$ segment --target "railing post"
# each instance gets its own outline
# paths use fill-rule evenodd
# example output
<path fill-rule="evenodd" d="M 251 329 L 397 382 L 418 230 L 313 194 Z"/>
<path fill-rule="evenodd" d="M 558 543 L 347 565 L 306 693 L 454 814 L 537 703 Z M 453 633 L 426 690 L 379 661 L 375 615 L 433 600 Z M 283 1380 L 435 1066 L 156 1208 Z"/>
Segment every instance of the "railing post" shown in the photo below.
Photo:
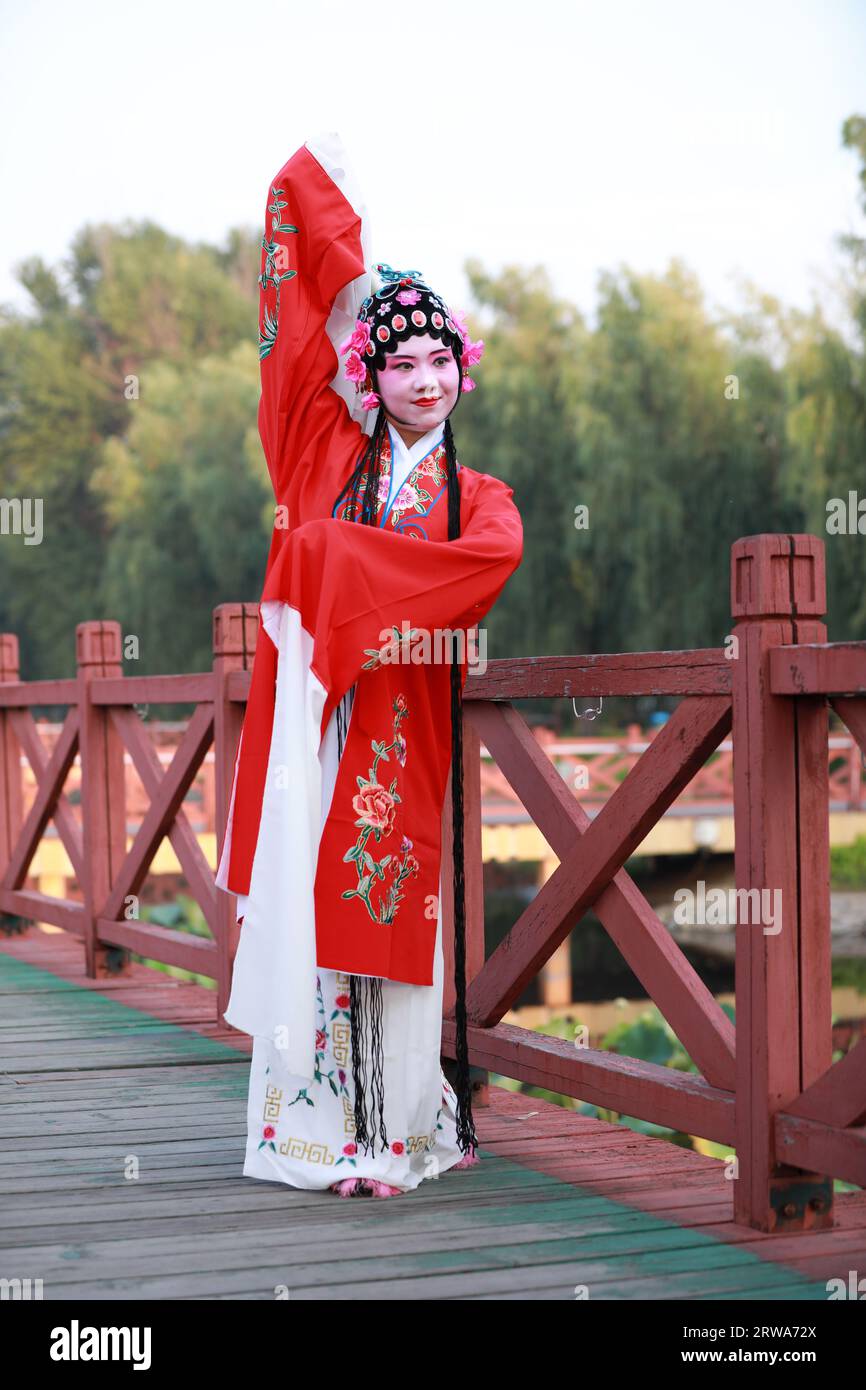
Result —
<path fill-rule="evenodd" d="M 8 709 L 0 706 L 0 882 L 6 872 L 12 852 L 23 822 L 23 797 L 20 747 L 13 728 Z M 20 681 L 18 636 L 11 633 L 0 633 L 0 683 L 11 683 Z"/>
<path fill-rule="evenodd" d="M 214 796 L 217 863 L 221 854 L 227 823 L 238 743 L 244 719 L 244 707 L 228 698 L 226 686 L 229 675 L 237 670 L 252 670 L 258 634 L 258 604 L 224 603 L 213 609 Z M 216 920 L 213 927 L 217 948 L 217 1015 L 221 1020 L 229 999 L 232 967 L 239 937 L 236 913 L 236 897 L 219 889 L 216 896 Z"/>
<path fill-rule="evenodd" d="M 99 941 L 97 924 L 126 851 L 126 818 L 124 752 L 122 740 L 114 726 L 108 707 L 92 703 L 90 685 L 95 678 L 122 676 L 120 623 L 113 621 L 85 621 L 76 627 L 82 830 L 85 878 L 83 885 L 85 924 L 84 937 L 86 974 L 92 978 L 114 975 L 130 966 L 129 952 L 114 946 L 102 946 Z"/>
<path fill-rule="evenodd" d="M 832 1180 L 777 1162 L 773 1115 L 789 1105 L 831 1061 L 827 710 L 824 698 L 774 696 L 768 689 L 769 651 L 777 645 L 826 641 L 826 628 L 818 619 L 825 610 L 823 542 L 811 535 L 765 535 L 742 538 L 732 546 L 731 588 L 734 635 L 732 671 L 735 856 L 738 909 L 736 931 L 736 1145 L 738 1173 L 734 1198 L 735 1220 L 769 1232 L 832 1225 Z"/>

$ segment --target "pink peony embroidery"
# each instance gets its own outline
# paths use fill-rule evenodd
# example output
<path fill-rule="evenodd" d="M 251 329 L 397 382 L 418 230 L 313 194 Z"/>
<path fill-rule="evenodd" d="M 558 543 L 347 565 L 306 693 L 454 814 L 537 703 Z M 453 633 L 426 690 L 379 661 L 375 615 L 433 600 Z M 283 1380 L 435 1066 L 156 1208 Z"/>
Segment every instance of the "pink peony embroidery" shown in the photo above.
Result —
<path fill-rule="evenodd" d="M 407 510 L 409 507 L 418 505 L 418 496 L 414 489 L 410 484 L 406 483 L 401 488 L 394 502 L 394 508 L 400 510 Z"/>
<path fill-rule="evenodd" d="M 388 834 L 392 831 L 396 808 L 393 796 L 378 783 L 369 783 L 360 789 L 353 799 L 353 808 L 357 813 L 361 824 Z"/>
<path fill-rule="evenodd" d="M 401 801 L 396 774 L 387 789 L 378 782 L 378 767 L 382 758 L 387 761 L 391 752 L 396 752 L 401 767 L 406 762 L 406 742 L 400 733 L 399 724 L 409 716 L 405 696 L 400 692 L 393 701 L 393 740 L 389 743 L 375 739 L 371 741 L 374 758 L 366 781 L 358 775 L 359 792 L 353 797 L 352 805 L 359 818 L 354 822 L 360 833 L 355 842 L 342 857 L 345 863 L 355 863 L 358 886 L 341 891 L 341 899 L 360 899 L 374 922 L 388 924 L 393 922 L 404 894 L 400 889 L 403 882 L 419 870 L 418 864 L 408 852 L 411 842 L 403 835 L 402 862 L 397 864 L 398 856 L 392 851 L 377 860 L 371 852 L 370 838 L 373 833 L 377 843 L 392 834 L 395 825 L 396 807 Z M 382 884 L 382 892 L 376 901 L 372 896 L 376 884 Z M 386 884 L 386 875 L 392 880 Z"/>

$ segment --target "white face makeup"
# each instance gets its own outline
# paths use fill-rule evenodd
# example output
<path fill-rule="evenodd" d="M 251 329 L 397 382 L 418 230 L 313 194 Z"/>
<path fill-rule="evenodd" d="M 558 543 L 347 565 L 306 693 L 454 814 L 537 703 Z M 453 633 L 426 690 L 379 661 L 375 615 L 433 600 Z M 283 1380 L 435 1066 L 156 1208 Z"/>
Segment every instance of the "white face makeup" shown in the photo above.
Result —
<path fill-rule="evenodd" d="M 419 437 L 444 421 L 456 403 L 459 387 L 459 369 L 452 350 L 434 336 L 425 334 L 411 337 L 399 344 L 396 351 L 387 355 L 378 376 L 378 392 L 388 419 L 397 426 L 404 437 L 408 434 Z"/>

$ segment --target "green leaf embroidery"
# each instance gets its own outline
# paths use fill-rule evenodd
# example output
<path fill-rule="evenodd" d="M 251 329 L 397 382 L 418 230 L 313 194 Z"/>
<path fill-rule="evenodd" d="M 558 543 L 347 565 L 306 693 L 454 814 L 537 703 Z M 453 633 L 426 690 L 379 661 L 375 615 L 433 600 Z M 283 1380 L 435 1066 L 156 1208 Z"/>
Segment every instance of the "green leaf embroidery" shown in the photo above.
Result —
<path fill-rule="evenodd" d="M 298 226 L 281 222 L 280 210 L 288 204 L 280 196 L 285 190 L 272 188 L 272 202 L 268 204 L 268 209 L 272 214 L 272 238 L 263 237 L 261 244 L 265 254 L 264 271 L 257 277 L 264 297 L 270 285 L 277 289 L 273 313 L 265 302 L 263 308 L 259 339 L 259 356 L 261 362 L 270 355 L 275 346 L 278 332 L 280 297 L 282 282 L 293 278 L 298 272 L 290 269 L 280 273 L 276 272 L 277 251 L 284 245 L 273 239 L 277 233 L 298 234 Z"/>

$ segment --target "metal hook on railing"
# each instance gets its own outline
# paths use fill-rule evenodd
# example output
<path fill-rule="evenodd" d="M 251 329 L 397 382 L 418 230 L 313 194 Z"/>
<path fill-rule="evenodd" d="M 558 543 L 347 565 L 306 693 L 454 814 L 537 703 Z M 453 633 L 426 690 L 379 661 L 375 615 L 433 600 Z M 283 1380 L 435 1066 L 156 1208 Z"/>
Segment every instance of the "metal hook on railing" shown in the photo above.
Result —
<path fill-rule="evenodd" d="M 573 710 L 576 718 L 586 718 L 592 720 L 596 719 L 602 713 L 603 702 L 603 698 L 599 697 L 598 708 L 590 708 L 585 710 L 581 713 L 578 712 L 575 703 L 575 697 L 572 697 Z"/>

